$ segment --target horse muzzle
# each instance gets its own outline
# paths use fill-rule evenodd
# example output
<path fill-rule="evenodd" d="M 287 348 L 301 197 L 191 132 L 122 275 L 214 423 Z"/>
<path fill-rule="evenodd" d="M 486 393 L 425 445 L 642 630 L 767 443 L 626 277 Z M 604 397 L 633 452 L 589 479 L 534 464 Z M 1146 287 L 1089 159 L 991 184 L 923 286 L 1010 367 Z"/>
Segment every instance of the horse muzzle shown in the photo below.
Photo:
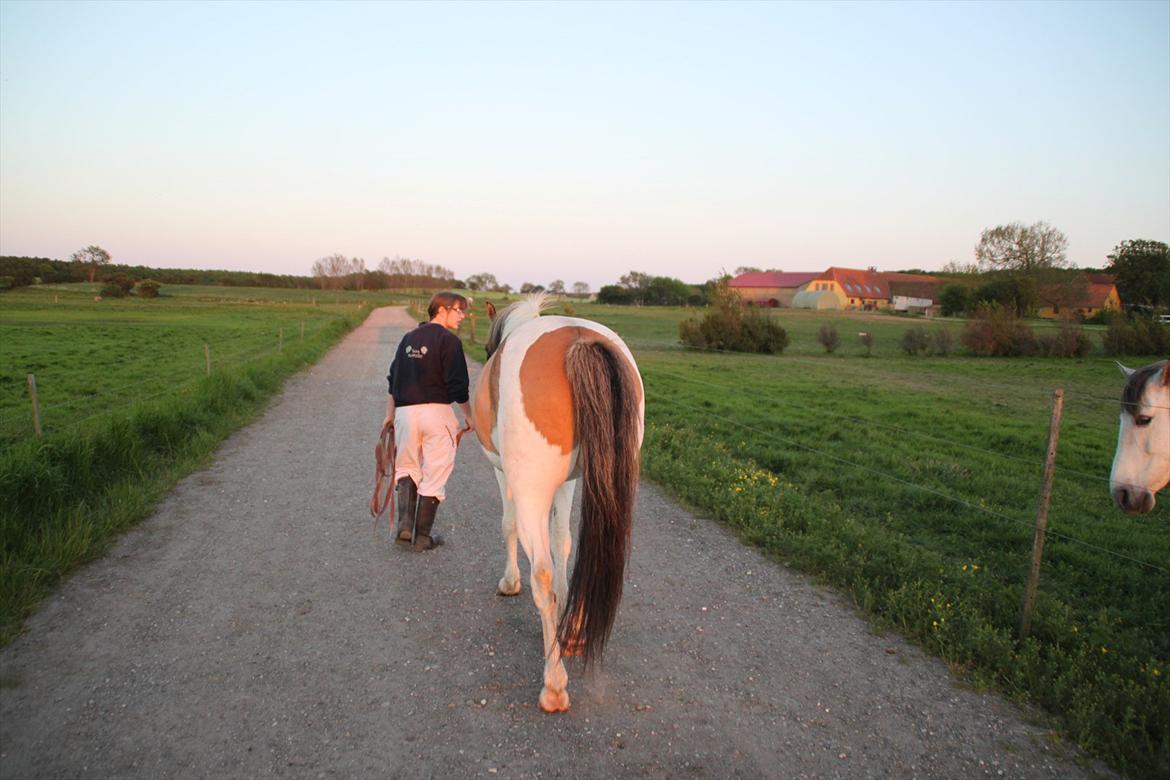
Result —
<path fill-rule="evenodd" d="M 1153 510 L 1156 502 L 1155 496 L 1153 492 L 1141 487 L 1135 486 L 1120 485 L 1111 488 L 1111 492 L 1115 505 L 1123 511 L 1129 514 L 1144 514 Z"/>

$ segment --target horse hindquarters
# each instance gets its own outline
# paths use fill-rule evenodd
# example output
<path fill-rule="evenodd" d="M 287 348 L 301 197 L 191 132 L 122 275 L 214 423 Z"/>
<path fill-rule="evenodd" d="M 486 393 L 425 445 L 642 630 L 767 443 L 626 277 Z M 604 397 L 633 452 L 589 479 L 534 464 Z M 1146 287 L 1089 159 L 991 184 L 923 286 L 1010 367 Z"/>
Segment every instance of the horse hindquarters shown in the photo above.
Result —
<path fill-rule="evenodd" d="M 606 341 L 576 341 L 566 352 L 565 365 L 572 390 L 579 465 L 582 482 L 582 508 L 577 557 L 557 631 L 558 644 L 582 649 L 586 665 L 602 655 L 621 598 L 639 469 L 641 426 L 641 396 L 635 368 L 624 354 Z"/>

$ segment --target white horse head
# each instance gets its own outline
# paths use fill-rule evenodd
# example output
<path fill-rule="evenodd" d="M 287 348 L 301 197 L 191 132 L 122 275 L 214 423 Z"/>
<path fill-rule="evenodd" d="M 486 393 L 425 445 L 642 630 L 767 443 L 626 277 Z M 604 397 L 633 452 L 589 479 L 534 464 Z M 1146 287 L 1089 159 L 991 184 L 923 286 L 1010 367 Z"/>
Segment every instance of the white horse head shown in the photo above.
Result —
<path fill-rule="evenodd" d="M 1110 477 L 1110 491 L 1117 507 L 1130 514 L 1151 512 L 1156 504 L 1155 494 L 1170 482 L 1170 361 L 1162 361 L 1136 370 L 1117 364 L 1128 378 L 1123 390 L 1118 445 Z"/>

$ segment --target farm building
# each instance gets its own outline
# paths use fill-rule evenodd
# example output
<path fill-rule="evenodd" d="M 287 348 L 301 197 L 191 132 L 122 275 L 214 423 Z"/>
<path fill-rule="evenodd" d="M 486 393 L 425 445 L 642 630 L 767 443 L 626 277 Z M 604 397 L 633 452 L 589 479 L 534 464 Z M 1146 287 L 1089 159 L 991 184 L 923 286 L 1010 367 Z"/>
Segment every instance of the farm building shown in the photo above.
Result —
<path fill-rule="evenodd" d="M 935 277 L 926 275 L 897 273 L 881 273 L 889 289 L 893 308 L 897 311 L 923 314 L 927 316 L 936 316 L 941 312 L 940 291 L 948 281 Z"/>
<path fill-rule="evenodd" d="M 793 306 L 800 308 L 827 309 L 869 309 L 887 308 L 891 305 L 888 288 L 881 274 L 873 270 L 860 270 L 832 267 L 808 283 L 802 292 L 809 294 L 800 296 L 799 302 L 794 301 Z"/>
<path fill-rule="evenodd" d="M 1038 317 L 1052 319 L 1067 314 L 1072 314 L 1081 318 L 1091 317 L 1105 310 L 1121 310 L 1121 303 L 1113 275 L 1087 272 L 1082 279 L 1068 284 L 1044 286 L 1040 291 L 1041 305 L 1038 311 Z"/>
<path fill-rule="evenodd" d="M 814 272 L 751 272 L 742 274 L 730 280 L 729 286 L 738 293 L 745 302 L 756 305 L 770 307 L 782 306 L 786 307 L 793 306 L 793 300 L 800 288 L 821 274 Z"/>

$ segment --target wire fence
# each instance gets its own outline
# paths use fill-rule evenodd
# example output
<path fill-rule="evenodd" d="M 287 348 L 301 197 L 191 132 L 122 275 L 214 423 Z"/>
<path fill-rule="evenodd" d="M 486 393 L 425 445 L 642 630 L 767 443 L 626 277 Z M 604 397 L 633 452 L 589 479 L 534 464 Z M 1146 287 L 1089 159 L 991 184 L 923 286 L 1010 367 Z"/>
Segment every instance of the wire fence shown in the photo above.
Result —
<path fill-rule="evenodd" d="M 1025 483 L 1033 473 L 1038 493 L 1045 454 L 1039 450 L 1032 457 L 961 441 L 904 425 L 838 411 L 825 401 L 832 387 L 821 396 L 803 396 L 786 404 L 775 395 L 761 392 L 736 379 L 733 365 L 721 374 L 728 380 L 707 378 L 694 371 L 675 370 L 648 360 L 648 394 L 655 380 L 668 379 L 680 386 L 699 386 L 708 390 L 702 407 L 676 397 L 669 399 L 669 407 L 690 412 L 689 424 L 701 419 L 709 430 L 733 428 L 753 434 L 759 440 L 771 441 L 814 456 L 856 473 L 863 473 L 906 489 L 932 495 L 954 506 L 1023 529 L 1035 529 L 1036 518 L 1022 511 L 1017 514 L 997 510 L 959 495 L 960 491 L 941 489 L 866 463 L 875 459 L 862 442 L 848 457 L 788 435 L 779 426 L 737 419 L 729 404 L 735 399 L 748 399 L 761 410 L 758 418 L 767 420 L 769 414 L 796 415 L 894 433 L 904 441 L 907 451 L 922 447 L 924 443 L 978 455 L 983 458 L 1010 463 Z M 865 366 L 866 376 L 877 374 L 896 385 L 907 381 L 919 391 L 933 395 L 955 394 L 968 397 L 996 388 L 1026 403 L 1028 414 L 1046 412 L 1054 388 L 1024 386 L 980 379 L 977 384 L 962 376 L 931 375 L 918 379 L 896 372 Z M 1048 530 L 1045 536 L 1162 575 L 1170 574 L 1170 569 L 1162 563 L 1100 544 L 1065 530 Z M 1120 409 L 1120 390 L 1124 381 L 1119 372 L 1117 397 L 1103 397 L 1097 388 L 1065 393 L 1070 402 L 1082 405 L 1100 419 L 1102 427 L 1115 425 Z M 706 353 L 725 356 L 732 361 L 754 356 L 714 349 L 690 349 L 671 342 L 635 341 L 629 345 L 638 352 Z M 1095 473 L 1058 465 L 1054 471 L 1062 480 L 1101 485 L 1102 496 L 1111 479 L 1106 469 Z M 839 373 L 840 365 L 828 365 L 824 359 L 787 357 L 775 362 L 776 372 L 790 370 L 793 366 Z M 840 387 L 857 386 L 856 380 L 842 380 L 837 383 Z"/>
<path fill-rule="evenodd" d="M 262 342 L 239 348 L 238 338 L 215 340 L 194 339 L 189 341 L 192 351 L 190 359 L 179 364 L 184 376 L 159 380 L 157 356 L 147 355 L 131 363 L 120 363 L 118 372 L 152 377 L 99 388 L 76 397 L 46 403 L 45 398 L 57 395 L 51 382 L 42 377 L 30 382 L 30 388 L 35 386 L 37 396 L 0 413 L 0 441 L 14 442 L 38 436 L 38 430 L 54 433 L 68 432 L 96 419 L 120 413 L 133 406 L 184 393 L 215 372 L 234 370 L 259 360 L 276 356 L 301 345 L 314 343 L 329 327 L 332 321 L 322 319 L 315 322 L 314 327 L 306 328 L 304 322 L 290 323 L 288 327 L 265 328 Z M 96 405 L 103 407 L 89 414 L 81 414 L 86 407 Z M 120 323 L 118 327 L 139 327 L 142 323 Z M 254 332 L 249 338 L 257 339 Z"/>

